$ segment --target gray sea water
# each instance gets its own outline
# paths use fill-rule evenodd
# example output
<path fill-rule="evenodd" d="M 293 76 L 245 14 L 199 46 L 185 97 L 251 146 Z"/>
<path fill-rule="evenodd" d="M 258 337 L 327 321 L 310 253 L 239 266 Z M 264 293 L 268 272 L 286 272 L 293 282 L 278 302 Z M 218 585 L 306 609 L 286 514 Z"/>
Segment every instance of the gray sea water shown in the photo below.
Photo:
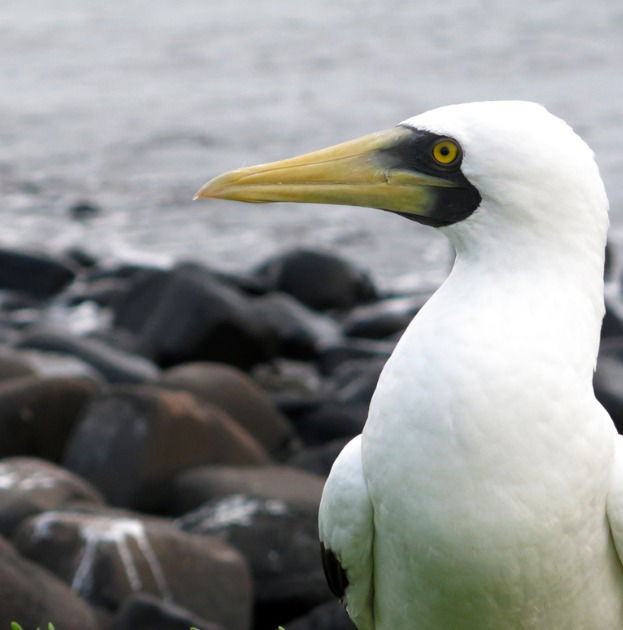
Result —
<path fill-rule="evenodd" d="M 223 170 L 289 156 L 392 125 L 425 109 L 452 102 L 515 98 L 539 101 L 571 123 L 595 149 L 610 194 L 615 238 L 623 223 L 623 2 L 619 0 L 506 0 L 397 1 L 339 0 L 128 0 L 116 2 L 89 0 L 0 0 L 0 244 L 43 245 L 53 250 L 79 243 L 102 256 L 152 259 L 197 258 L 227 269 L 244 269 L 276 250 L 295 245 L 322 246 L 361 263 L 386 284 L 405 277 L 440 278 L 448 268 L 449 250 L 442 237 L 429 229 L 376 210 L 337 207 L 190 202 L 195 191 L 205 180 Z M 104 211 L 91 221 L 79 223 L 68 218 L 67 207 L 83 199 L 100 204 Z"/>

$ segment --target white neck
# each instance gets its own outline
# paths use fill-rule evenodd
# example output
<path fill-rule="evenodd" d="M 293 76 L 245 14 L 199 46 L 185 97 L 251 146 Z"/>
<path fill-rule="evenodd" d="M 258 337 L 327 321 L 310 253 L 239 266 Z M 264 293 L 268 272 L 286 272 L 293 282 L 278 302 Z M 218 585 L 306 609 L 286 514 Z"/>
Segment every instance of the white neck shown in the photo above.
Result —
<path fill-rule="evenodd" d="M 591 380 L 597 356 L 601 323 L 604 311 L 603 290 L 603 271 L 607 222 L 565 221 L 564 228 L 541 223 L 540 230 L 532 224 L 519 222 L 496 226 L 490 224 L 499 218 L 499 213 L 484 206 L 476 214 L 462 225 L 444 230 L 455 246 L 457 255 L 453 271 L 432 302 L 431 309 L 446 311 L 450 303 L 455 315 L 447 325 L 465 327 L 468 321 L 472 322 L 474 335 L 482 334 L 485 339 L 497 337 L 498 342 L 535 354 L 533 360 L 541 359 L 567 367 L 573 366 L 582 379 Z"/>

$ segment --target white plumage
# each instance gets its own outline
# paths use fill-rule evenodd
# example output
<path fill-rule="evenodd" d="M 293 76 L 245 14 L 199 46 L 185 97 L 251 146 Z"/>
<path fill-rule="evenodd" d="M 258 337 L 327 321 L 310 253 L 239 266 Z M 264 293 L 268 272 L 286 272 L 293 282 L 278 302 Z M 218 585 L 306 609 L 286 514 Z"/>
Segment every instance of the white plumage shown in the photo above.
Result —
<path fill-rule="evenodd" d="M 360 630 L 484 630 L 488 629 L 611 630 L 623 629 L 623 570 L 615 545 L 623 552 L 623 451 L 610 418 L 594 397 L 592 382 L 603 312 L 603 269 L 608 203 L 590 148 L 563 122 L 533 103 L 472 103 L 442 108 L 405 121 L 406 125 L 457 138 L 464 150 L 462 171 L 483 197 L 480 206 L 469 218 L 443 229 L 458 252 L 452 274 L 411 323 L 384 369 L 372 401 L 365 429 L 340 455 L 327 482 L 320 512 L 321 539 L 339 558 L 350 580 L 344 602 Z"/>

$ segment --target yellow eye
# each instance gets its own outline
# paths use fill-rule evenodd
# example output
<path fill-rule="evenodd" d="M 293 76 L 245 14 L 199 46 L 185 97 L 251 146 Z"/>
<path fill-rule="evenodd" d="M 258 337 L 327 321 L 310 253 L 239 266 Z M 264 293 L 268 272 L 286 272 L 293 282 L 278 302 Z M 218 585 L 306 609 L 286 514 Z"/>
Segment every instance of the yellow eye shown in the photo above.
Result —
<path fill-rule="evenodd" d="M 445 139 L 437 142 L 432 149 L 432 155 L 434 159 L 438 164 L 446 166 L 454 164 L 460 157 L 460 147 L 452 140 Z"/>

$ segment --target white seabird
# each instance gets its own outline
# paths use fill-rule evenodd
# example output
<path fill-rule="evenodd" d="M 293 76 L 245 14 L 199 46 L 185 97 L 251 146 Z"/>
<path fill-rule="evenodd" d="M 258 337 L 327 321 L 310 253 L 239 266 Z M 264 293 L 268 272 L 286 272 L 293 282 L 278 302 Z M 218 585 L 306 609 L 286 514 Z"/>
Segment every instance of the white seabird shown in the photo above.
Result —
<path fill-rule="evenodd" d="M 363 434 L 349 443 L 335 462 L 324 491 L 319 520 L 328 580 L 360 630 L 619 630 L 623 629 L 623 447 L 610 418 L 594 396 L 592 384 L 603 314 L 603 274 L 608 202 L 592 152 L 567 124 L 536 104 L 520 102 L 486 102 L 443 107 L 412 118 L 393 129 L 292 159 L 226 173 L 205 185 L 197 196 L 256 201 L 295 201 L 364 205 L 389 210 L 441 229 L 455 246 L 457 256 L 451 275 L 413 320 L 385 366 L 374 395 Z"/>

